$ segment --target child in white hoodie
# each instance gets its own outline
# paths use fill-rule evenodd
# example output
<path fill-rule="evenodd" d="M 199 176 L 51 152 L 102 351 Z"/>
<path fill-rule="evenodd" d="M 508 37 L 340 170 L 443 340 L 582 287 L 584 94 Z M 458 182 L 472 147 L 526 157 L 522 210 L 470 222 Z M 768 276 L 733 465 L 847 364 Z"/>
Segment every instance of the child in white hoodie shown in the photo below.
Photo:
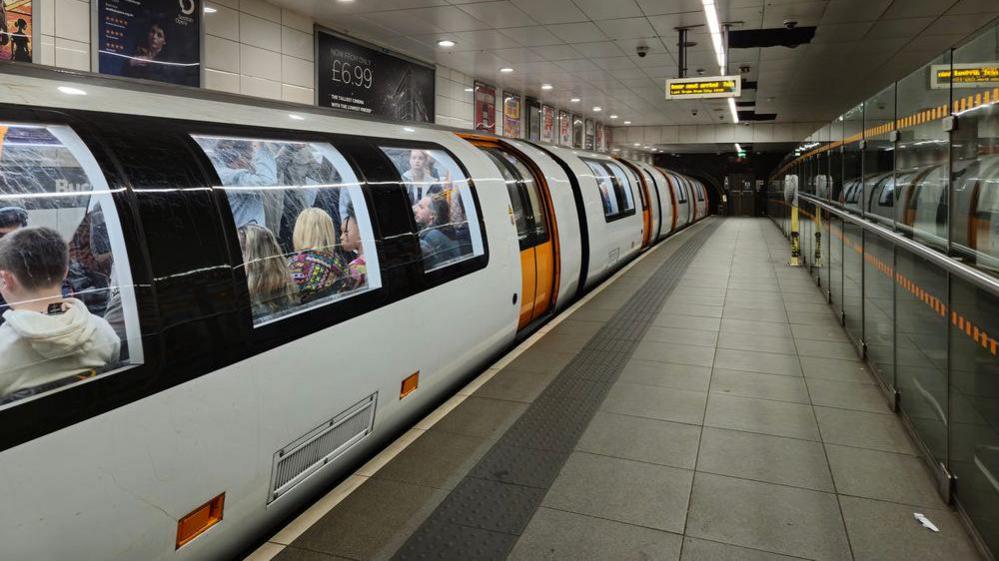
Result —
<path fill-rule="evenodd" d="M 90 313 L 80 300 L 63 297 L 61 288 L 68 269 L 68 246 L 56 231 L 43 227 L 21 228 L 0 239 L 0 292 L 10 307 L 3 315 L 5 322 L 0 328 L 0 400 L 17 392 L 19 397 L 39 391 L 59 380 L 91 370 L 99 370 L 119 359 L 120 342 L 114 330 L 105 320 Z"/>

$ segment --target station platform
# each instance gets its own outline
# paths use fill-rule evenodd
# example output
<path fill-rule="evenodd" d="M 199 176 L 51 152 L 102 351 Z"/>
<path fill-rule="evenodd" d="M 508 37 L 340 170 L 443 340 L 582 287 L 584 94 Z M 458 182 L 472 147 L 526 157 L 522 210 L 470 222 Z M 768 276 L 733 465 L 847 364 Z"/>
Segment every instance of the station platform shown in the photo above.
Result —
<path fill-rule="evenodd" d="M 249 556 L 252 561 L 415 560 L 751 560 L 972 560 L 981 558 L 956 514 L 939 498 L 929 471 L 807 271 L 788 267 L 789 243 L 767 218 L 710 218 L 665 241 L 519 346 Z M 916 522 L 913 513 L 922 513 L 940 530 L 936 533 Z"/>

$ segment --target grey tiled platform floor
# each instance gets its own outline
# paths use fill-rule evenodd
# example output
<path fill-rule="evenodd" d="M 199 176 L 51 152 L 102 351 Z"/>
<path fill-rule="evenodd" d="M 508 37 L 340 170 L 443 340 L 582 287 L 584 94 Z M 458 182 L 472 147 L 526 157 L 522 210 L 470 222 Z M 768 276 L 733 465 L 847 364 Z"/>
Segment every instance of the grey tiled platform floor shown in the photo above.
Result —
<path fill-rule="evenodd" d="M 900 423 L 882 399 L 870 373 L 851 351 L 851 346 L 805 270 L 787 268 L 788 243 L 767 219 L 727 218 L 703 246 L 662 308 L 552 484 L 546 489 L 511 486 L 510 509 L 535 509 L 525 528 L 503 528 L 501 512 L 493 529 L 480 531 L 484 545 L 506 544 L 516 560 L 849 560 L 975 560 L 979 558 L 956 516 L 939 500 L 928 473 Z M 623 303 L 683 242 L 669 241 L 548 334 L 381 470 L 280 554 L 280 560 L 388 559 L 534 400 L 562 367 Z M 913 512 L 923 512 L 942 529 L 938 534 L 920 527 L 913 519 Z"/>

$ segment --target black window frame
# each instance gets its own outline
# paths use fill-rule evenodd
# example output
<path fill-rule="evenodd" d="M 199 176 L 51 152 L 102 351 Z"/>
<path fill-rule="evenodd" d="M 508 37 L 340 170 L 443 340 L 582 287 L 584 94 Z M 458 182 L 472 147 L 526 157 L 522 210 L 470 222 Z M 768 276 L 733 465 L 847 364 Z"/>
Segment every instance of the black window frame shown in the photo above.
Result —
<path fill-rule="evenodd" d="M 527 236 L 519 239 L 521 251 L 544 244 L 551 239 L 550 229 L 547 222 L 547 208 L 541 207 L 541 216 L 545 219 L 542 235 L 539 235 L 537 218 L 528 192 L 529 188 L 526 179 L 507 158 L 516 158 L 518 157 L 500 147 L 496 146 L 484 146 L 479 148 L 496 159 L 492 160 L 503 166 L 516 182 L 516 189 L 522 208 L 525 212 L 524 217 L 528 227 Z M 544 199 L 533 173 L 530 179 L 538 191 L 538 198 L 543 203 Z M 525 168 L 529 167 L 525 163 Z"/>
<path fill-rule="evenodd" d="M 593 175 L 594 171 L 590 165 L 591 162 L 596 164 L 604 168 L 614 190 L 613 195 L 618 205 L 618 212 L 609 214 L 604 211 L 605 222 L 609 223 L 617 221 L 637 213 L 636 206 L 634 199 L 634 192 L 630 179 L 627 185 L 622 185 L 620 179 L 608 166 L 611 165 L 617 165 L 625 178 L 630 177 L 623 166 L 622 168 L 619 163 L 614 161 L 605 159 L 580 156 L 580 160 L 587 166 L 587 170 Z M 626 189 L 631 190 L 633 196 L 630 209 L 622 210 L 628 201 L 624 191 Z M 603 204 L 603 197 L 600 193 L 598 184 L 597 194 L 601 197 L 601 201 Z"/>

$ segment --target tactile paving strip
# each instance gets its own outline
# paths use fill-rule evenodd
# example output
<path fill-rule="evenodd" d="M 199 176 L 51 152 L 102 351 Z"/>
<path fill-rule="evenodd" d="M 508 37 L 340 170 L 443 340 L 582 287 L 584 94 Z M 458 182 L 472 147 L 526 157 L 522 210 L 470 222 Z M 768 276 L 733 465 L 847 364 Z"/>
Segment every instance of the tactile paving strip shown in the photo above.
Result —
<path fill-rule="evenodd" d="M 674 287 L 702 246 L 718 226 L 719 221 L 712 221 L 686 241 L 634 294 L 559 373 L 552 382 L 393 556 L 393 560 L 501 561 L 506 558 L 622 370 Z"/>

